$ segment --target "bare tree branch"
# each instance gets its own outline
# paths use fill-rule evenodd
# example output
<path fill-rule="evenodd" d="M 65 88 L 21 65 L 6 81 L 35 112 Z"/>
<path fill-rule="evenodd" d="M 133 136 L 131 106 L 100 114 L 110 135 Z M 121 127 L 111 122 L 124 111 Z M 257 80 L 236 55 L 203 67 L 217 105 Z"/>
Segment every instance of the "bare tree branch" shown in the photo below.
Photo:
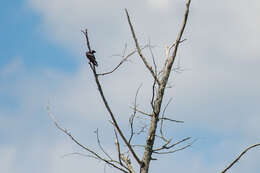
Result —
<path fill-rule="evenodd" d="M 86 28 L 84 32 L 82 29 L 82 32 L 85 36 L 86 40 L 86 44 L 90 52 L 91 50 L 91 49 L 88 37 L 88 32 Z"/>
<path fill-rule="evenodd" d="M 221 173 L 224 173 L 231 168 L 234 164 L 238 162 L 241 157 L 248 151 L 253 148 L 260 146 L 260 143 L 253 145 L 247 148 L 234 160 L 231 164 L 227 166 L 228 167 L 224 169 Z"/>
<path fill-rule="evenodd" d="M 129 16 L 127 9 L 125 9 L 125 10 L 127 17 L 128 22 L 130 27 L 133 38 L 135 42 L 135 43 L 138 53 L 142 60 L 145 65 L 151 73 L 154 78 L 158 84 L 160 83 L 159 78 L 158 80 L 157 75 L 149 64 L 146 59 L 142 53 L 141 49 L 137 40 L 137 37 L 136 37 L 134 29 Z"/>
<path fill-rule="evenodd" d="M 161 106 L 165 90 L 168 80 L 175 58 L 177 54 L 178 47 L 187 22 L 189 11 L 190 4 L 191 0 L 188 0 L 186 4 L 186 9 L 183 22 L 180 30 L 176 40 L 176 44 L 174 48 L 174 50 L 171 57 L 168 62 L 166 67 L 163 69 L 161 81 L 156 83 L 158 83 L 158 89 L 156 98 L 154 102 L 153 114 L 151 119 L 150 126 L 146 141 L 146 145 L 144 153 L 142 160 L 143 161 L 143 165 L 141 166 L 140 173 L 148 173 L 150 162 L 152 157 L 151 157 L 153 152 L 153 148 L 155 137 L 157 126 L 158 121 L 159 119 L 159 115 L 161 110 Z M 133 27 L 130 22 L 129 23 L 132 33 L 134 39 L 137 46 L 137 40 L 135 35 L 133 31 Z M 129 17 L 127 12 L 128 20 L 129 21 L 130 21 Z"/>
<path fill-rule="evenodd" d="M 165 145 L 166 146 L 170 143 L 172 139 L 166 139 L 164 136 L 155 134 L 155 136 L 163 140 L 165 143 L 163 146 Z M 157 149 L 152 149 L 155 150 Z"/>
<path fill-rule="evenodd" d="M 96 132 L 95 130 L 97 140 L 99 147 L 104 154 L 111 160 L 113 160 L 110 156 L 104 149 L 101 144 L 99 136 L 98 129 L 96 129 Z"/>
<path fill-rule="evenodd" d="M 170 51 L 174 46 L 175 48 L 176 42 L 172 44 L 169 48 Z M 182 41 L 181 39 L 179 43 L 181 43 L 187 40 L 188 39 L 183 39 Z"/>
<path fill-rule="evenodd" d="M 183 150 L 191 146 L 191 144 L 187 144 L 187 145 L 178 149 L 170 151 L 162 152 L 155 151 L 152 153 L 159 154 L 166 154 L 175 153 L 175 152 Z"/>
<path fill-rule="evenodd" d="M 156 75 L 157 77 L 157 66 L 155 61 L 155 57 L 152 49 L 152 47 L 149 39 L 149 44 L 148 45 L 151 56 L 153 61 L 154 69 Z"/>
<path fill-rule="evenodd" d="M 94 75 L 96 83 L 98 87 L 98 90 L 101 96 L 103 102 L 107 110 L 108 111 L 111 118 L 115 127 L 119 133 L 120 137 L 122 138 L 124 142 L 127 146 L 130 151 L 135 159 L 139 164 L 142 164 L 141 160 L 140 160 L 135 152 L 124 135 L 116 120 L 114 115 L 104 95 L 104 93 L 98 78 L 98 76 L 96 72 L 95 66 L 90 63 L 89 63 Z M 88 39 L 88 35 L 86 31 L 85 35 Z M 87 43 L 89 43 L 88 41 Z"/>
<path fill-rule="evenodd" d="M 115 135 L 116 139 L 116 142 L 115 140 L 116 147 L 118 154 L 118 158 L 120 165 L 124 165 L 123 164 L 121 160 L 121 153 L 120 146 L 117 134 L 115 128 L 114 130 Z"/>
<path fill-rule="evenodd" d="M 86 28 L 85 31 L 81 30 L 81 32 L 85 35 L 86 41 L 87 46 L 89 50 L 90 53 L 92 50 L 90 46 L 88 35 L 88 31 Z M 95 65 L 89 62 L 89 64 L 91 68 L 91 69 L 95 69 Z"/>
<path fill-rule="evenodd" d="M 157 74 L 157 66 L 155 60 L 154 53 L 153 55 L 152 47 L 150 41 L 149 42 L 149 47 L 150 53 L 152 57 L 154 67 L 155 71 L 155 73 L 158 79 L 159 74 Z M 156 79 L 154 79 L 152 87 L 152 95 L 151 102 L 150 103 L 153 110 L 154 110 L 154 99 L 155 95 L 156 83 Z"/>
<path fill-rule="evenodd" d="M 165 146 L 165 145 L 160 148 L 156 149 L 156 152 L 154 149 L 153 153 L 158 154 L 168 154 L 183 150 L 187 148 L 192 146 L 192 144 L 198 139 L 196 139 L 184 146 L 180 148 L 174 150 L 161 152 L 160 150 L 166 149 L 167 150 L 168 150 L 186 141 L 190 139 L 190 137 L 186 138 L 173 144 L 170 146 Z"/>
<path fill-rule="evenodd" d="M 164 119 L 162 120 L 166 120 L 177 123 L 184 123 L 184 121 L 176 120 L 165 117 L 163 118 L 159 118 L 159 120 Z"/>
<path fill-rule="evenodd" d="M 135 133 L 138 135 L 139 135 L 144 132 L 145 132 L 147 128 L 147 124 L 143 124 L 143 125 L 140 129 L 140 130 Z"/>
<path fill-rule="evenodd" d="M 155 94 L 156 84 L 156 80 L 154 80 L 152 87 L 152 95 L 151 102 L 150 103 L 153 110 L 154 110 L 154 102 Z"/>
<path fill-rule="evenodd" d="M 134 135 L 134 131 L 133 127 L 134 123 L 134 119 L 136 114 L 137 101 L 137 97 L 140 89 L 142 87 L 142 83 L 138 88 L 136 92 L 134 104 L 134 108 L 133 111 L 134 109 L 133 113 L 129 119 L 130 126 L 131 132 L 130 137 L 128 141 L 130 144 L 132 139 L 132 138 Z"/>
<path fill-rule="evenodd" d="M 169 146 L 167 146 L 170 142 L 169 140 L 166 144 L 159 148 L 153 150 L 153 152 L 165 149 L 170 149 L 176 146 L 177 145 L 182 143 L 192 138 L 190 137 L 186 137 L 188 138 L 185 138 Z"/>
<path fill-rule="evenodd" d="M 162 137 L 164 137 L 163 130 L 163 124 L 165 112 L 168 106 L 172 100 L 172 98 L 170 98 L 170 99 L 166 105 L 163 111 L 162 116 L 160 127 L 160 133 Z"/>
<path fill-rule="evenodd" d="M 102 76 L 106 75 L 111 74 L 119 68 L 122 64 L 128 60 L 128 58 L 135 54 L 137 51 L 138 50 L 135 50 L 133 51 L 126 56 L 123 55 L 123 58 L 116 67 L 112 70 L 108 72 L 96 74 Z M 140 49 L 142 50 L 148 47 L 147 45 L 143 47 Z"/>
<path fill-rule="evenodd" d="M 181 123 L 184 121 L 178 121 L 165 117 L 165 111 L 171 100 L 166 105 L 162 112 L 162 105 L 165 92 L 170 74 L 174 70 L 182 70 L 178 67 L 174 69 L 173 65 L 176 58 L 179 45 L 187 39 L 181 39 L 187 22 L 191 0 L 187 0 L 184 18 L 176 39 L 174 43 L 165 47 L 166 57 L 163 68 L 158 70 L 150 40 L 149 44 L 143 47 L 139 45 L 137 37 L 127 9 L 125 11 L 133 40 L 134 40 L 136 50 L 135 50 L 126 55 L 127 45 L 124 48 L 121 61 L 110 71 L 102 73 L 97 73 L 95 63 L 89 63 L 91 69 L 93 73 L 98 90 L 104 104 L 110 116 L 109 121 L 114 126 L 115 140 L 115 144 L 117 155 L 115 160 L 105 150 L 101 144 L 99 134 L 97 129 L 96 134 L 98 145 L 100 150 L 100 154 L 86 147 L 79 142 L 65 129 L 60 126 L 55 119 L 51 116 L 56 127 L 72 139 L 72 141 L 88 152 L 87 154 L 75 153 L 70 154 L 76 154 L 100 160 L 111 166 L 125 173 L 135 173 L 129 155 L 131 152 L 131 157 L 140 165 L 140 173 L 148 173 L 150 162 L 152 160 L 156 160 L 156 158 L 152 157 L 152 154 L 167 154 L 182 150 L 192 145 L 193 142 L 189 143 L 191 138 L 189 137 L 173 143 L 172 139 L 168 139 L 164 137 L 163 129 L 164 121 L 168 121 Z M 137 52 L 145 66 L 151 74 L 153 78 L 152 91 L 152 96 L 150 102 L 152 108 L 151 113 L 147 113 L 138 109 L 137 102 L 137 98 L 140 87 L 137 90 L 135 97 L 133 108 L 133 113 L 129 119 L 130 127 L 130 136 L 128 140 L 124 134 L 116 119 L 116 117 L 111 108 L 102 88 L 103 88 L 99 80 L 99 76 L 104 76 L 113 73 L 135 53 Z M 134 136 L 144 132 L 147 133 L 146 141 L 145 145 L 132 145 L 131 143 Z M 141 160 L 133 148 L 138 146 L 144 147 L 144 152 Z M 151 60 L 146 58 L 143 53 L 143 49 L 149 48 L 151 59 L 152 57 L 152 65 L 149 64 Z M 141 125 L 140 132 L 136 130 L 136 118 L 142 117 L 145 121 L 141 121 Z M 83 33 L 86 39 L 87 48 L 92 52 L 88 36 L 87 28 Z M 155 139 L 162 140 L 162 145 L 157 148 L 154 147 Z M 126 145 L 127 151 L 121 151 L 120 144 L 122 146 Z M 160 124 L 160 130 L 159 135 L 155 132 Z M 140 116 L 136 113 L 139 113 L 149 117 Z M 148 129 L 147 121 L 150 121 L 149 130 Z M 118 136 L 120 136 L 120 141 Z M 161 121 L 159 125 L 159 121 Z"/>
<path fill-rule="evenodd" d="M 172 48 L 176 46 L 176 42 L 174 42 L 171 46 L 170 44 L 170 48 L 167 44 L 165 47 L 165 55 L 166 59 L 164 65 L 164 69 L 165 69 L 171 57 L 169 55 Z M 187 40 L 188 39 L 184 39 L 179 42 L 180 43 L 181 43 Z"/>
<path fill-rule="evenodd" d="M 129 107 L 132 109 L 137 112 L 142 113 L 140 114 L 146 115 L 151 117 L 152 115 L 144 112 L 140 110 L 136 107 Z"/>
<path fill-rule="evenodd" d="M 164 71 L 165 74 L 163 79 L 161 79 L 165 82 L 167 82 L 168 78 L 169 78 L 170 72 L 172 68 L 172 66 L 176 57 L 178 48 L 180 43 L 182 42 L 181 40 L 187 21 L 189 12 L 189 8 L 191 0 L 187 0 L 189 1 L 186 4 L 186 9 L 183 22 L 181 29 L 177 37 L 176 41 L 171 47 L 171 48 L 174 47 L 174 49 L 171 57 L 169 57 L 169 63 L 165 66 Z M 170 51 L 170 48 L 167 50 Z"/>
<path fill-rule="evenodd" d="M 51 118 L 56 127 L 64 133 L 71 138 L 71 140 L 83 149 L 87 151 L 93 155 L 92 158 L 95 158 L 100 160 L 117 169 L 125 173 L 127 173 L 129 172 L 120 167 L 114 164 L 113 162 L 117 163 L 116 161 L 112 160 L 107 160 L 102 157 L 94 151 L 90 149 L 82 144 L 76 139 L 65 129 L 60 126 L 52 114 L 51 114 L 49 106 L 48 105 L 47 109 L 49 117 Z M 91 157 L 90 155 L 89 157 Z"/>
<path fill-rule="evenodd" d="M 128 147 L 131 152 L 138 163 L 141 164 L 141 161 L 140 160 L 131 146 L 128 142 L 126 138 L 123 134 L 123 133 L 120 128 L 108 104 L 105 97 L 101 86 L 98 79 L 98 75 L 96 73 L 95 68 L 92 68 L 96 82 L 98 86 L 98 91 L 99 89 L 100 94 L 105 105 L 115 126 L 121 137 L 125 143 Z"/>
<path fill-rule="evenodd" d="M 129 107 L 132 109 L 139 113 L 140 113 L 147 116 L 152 117 L 152 114 L 147 113 L 138 109 L 139 108 Z M 178 123 L 184 123 L 184 121 L 171 119 L 166 117 L 162 117 L 164 118 L 159 118 L 159 120 L 165 120 Z"/>

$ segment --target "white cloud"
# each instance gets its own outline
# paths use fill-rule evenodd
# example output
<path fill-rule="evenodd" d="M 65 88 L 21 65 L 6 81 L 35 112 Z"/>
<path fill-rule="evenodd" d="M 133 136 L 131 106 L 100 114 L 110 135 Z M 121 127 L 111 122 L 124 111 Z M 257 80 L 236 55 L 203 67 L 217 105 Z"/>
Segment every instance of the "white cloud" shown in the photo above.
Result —
<path fill-rule="evenodd" d="M 53 111 L 63 126 L 71 131 L 73 135 L 79 138 L 88 146 L 96 146 L 92 131 L 96 127 L 100 127 L 104 134 L 104 146 L 109 148 L 109 140 L 112 145 L 114 140 L 109 137 L 109 132 L 105 124 L 109 124 L 106 120 L 102 120 L 106 114 L 96 113 L 105 110 L 98 99 L 97 90 L 93 83 L 90 70 L 82 70 L 88 68 L 84 66 L 73 75 L 67 75 L 55 71 L 44 73 L 40 72 L 40 74 L 46 74 L 39 80 L 36 78 L 39 74 L 30 75 L 26 74 L 26 82 L 22 82 L 25 86 L 19 85 L 20 96 L 18 95 L 22 103 L 22 116 L 26 117 L 25 113 L 42 115 L 45 110 L 39 108 L 44 107 L 45 102 L 43 100 L 50 98 L 51 103 L 54 107 Z M 90 169 L 97 172 L 103 169 L 103 163 L 98 163 L 94 160 L 73 156 L 62 159 L 60 156 L 67 153 L 73 152 L 76 147 L 76 151 L 82 151 L 74 145 L 63 144 L 69 143 L 70 139 L 62 135 L 63 143 L 60 143 L 60 137 L 47 145 L 43 145 L 40 143 L 46 143 L 45 138 L 36 140 L 39 142 L 33 143 L 34 147 L 30 149 L 30 153 L 26 154 L 28 160 L 32 159 L 44 151 L 45 155 L 41 157 L 41 161 L 47 168 L 48 172 L 57 172 L 61 171 L 65 173 L 69 172 L 75 169 L 83 170 Z M 168 158 L 168 162 L 171 162 L 166 169 L 170 169 L 169 165 L 173 166 L 176 170 L 186 170 L 187 172 L 194 170 L 204 172 L 211 172 L 217 169 L 220 169 L 226 165 L 220 160 L 213 158 L 211 165 L 204 161 L 205 157 L 210 157 L 201 151 L 204 155 L 196 157 L 197 153 L 193 153 L 191 159 L 191 153 L 182 152 L 172 158 Z M 118 113 L 118 107 L 115 105 L 123 105 L 123 102 L 129 103 L 129 97 L 124 95 L 134 95 L 136 87 L 123 87 L 122 92 L 126 92 L 121 96 L 113 86 L 118 84 L 125 77 L 115 74 L 116 78 L 114 80 L 112 77 L 107 81 L 102 81 L 107 86 L 106 93 L 109 98 L 114 100 L 113 97 L 117 97 L 112 108 Z M 177 87 L 171 90 L 176 92 L 180 90 L 180 95 L 177 100 L 188 107 L 194 105 L 194 100 L 188 101 L 189 97 L 195 98 L 200 95 L 202 99 L 207 99 L 207 95 L 191 92 L 192 96 L 189 96 L 190 92 L 185 94 L 190 87 L 178 82 L 176 83 Z M 223 126 L 224 123 L 219 123 L 222 117 L 229 121 L 234 120 L 234 114 L 229 117 L 221 114 L 219 118 L 214 117 L 213 121 L 208 116 L 206 121 L 208 125 L 201 127 L 210 130 L 215 127 L 224 127 L 226 134 L 237 129 L 236 120 L 233 127 Z M 215 148 L 216 152 L 226 152 L 226 150 L 236 154 L 241 150 L 237 145 L 244 142 L 242 138 L 241 140 L 233 141 L 228 140 L 228 144 L 226 143 L 219 147 Z M 250 119 L 255 117 L 255 115 L 247 117 L 248 123 L 243 124 L 238 131 L 242 129 L 247 130 L 248 127 L 252 128 L 252 124 Z M 203 121 L 204 117 L 199 115 L 195 117 L 190 116 L 186 119 L 191 120 Z M 200 82 L 198 80 L 196 85 L 189 84 L 191 86 L 205 89 L 206 83 L 199 86 Z M 255 138 L 257 134 L 251 134 L 251 137 L 243 137 L 247 140 L 250 139 L 247 144 L 253 142 L 252 138 Z M 223 155 L 225 163 L 232 159 L 233 155 Z M 175 157 L 182 157 L 175 165 L 171 164 Z M 136 75 L 133 75 L 133 79 L 128 78 L 128 82 L 122 85 L 130 85 Z M 140 97 L 140 101 L 147 101 L 147 93 L 144 93 L 144 97 Z M 38 170 L 39 162 L 35 162 L 34 170 Z M 154 170 L 160 169 L 162 167 L 156 164 Z M 183 91 L 178 85 L 182 85 L 186 87 Z M 57 84 L 51 84 L 57 87 L 50 87 L 51 81 Z M 249 167 L 245 165 L 243 169 L 241 168 L 241 172 Z M 197 151 L 195 146 L 191 151 Z M 256 167 L 251 168 L 252 173 Z M 184 97 L 184 102 L 179 99 Z M 51 158 L 51 161 L 49 161 L 45 158 Z M 251 164 L 249 160 L 245 164 Z M 138 68 L 137 74 L 141 73 Z M 256 125 L 254 130 L 259 129 Z M 187 168 L 187 164 L 192 166 Z M 123 118 L 127 115 L 122 114 Z M 15 121 L 10 123 L 17 124 Z M 28 91 L 25 93 L 25 87 Z M 24 167 L 28 166 L 26 162 Z M 22 169 L 28 170 L 27 167 Z M 121 104 L 117 103 L 121 100 Z M 192 125 L 190 122 L 186 124 Z M 53 133 L 57 133 L 54 129 Z M 201 145 L 205 145 L 202 141 Z M 48 124 L 51 124 L 50 119 Z M 183 78 L 182 75 L 178 77 Z M 211 90 L 213 90 L 212 85 Z M 20 152 L 20 157 L 22 157 Z"/>
<path fill-rule="evenodd" d="M 259 1 L 213 1 L 198 1 L 194 0 L 191 7 L 191 14 L 185 35 L 188 40 L 182 44 L 178 57 L 181 61 L 183 66 L 192 69 L 180 75 L 172 76 L 171 80 L 176 86 L 170 90 L 166 98 L 174 95 L 175 101 L 168 111 L 178 119 L 184 119 L 187 123 L 183 126 L 194 128 L 194 133 L 198 128 L 210 133 L 237 136 L 238 140 L 225 140 L 217 149 L 211 148 L 219 153 L 231 151 L 237 154 L 239 146 L 234 147 L 238 142 L 242 145 L 255 142 L 258 137 L 259 126 L 257 126 L 259 111 L 257 105 L 259 98 L 258 92 L 260 85 L 259 76 L 259 55 L 258 51 L 260 26 L 257 17 L 259 13 Z M 88 26 L 93 47 L 97 48 L 100 68 L 108 69 L 118 58 L 111 59 L 110 55 L 121 51 L 125 41 L 132 46 L 129 29 L 122 9 L 128 7 L 141 42 L 149 38 L 161 47 L 166 43 L 173 41 L 183 16 L 184 2 L 157 1 L 153 0 L 144 2 L 131 1 L 126 4 L 120 1 L 86 1 L 80 0 L 76 1 L 68 0 L 64 1 L 58 0 L 37 1 L 30 0 L 29 5 L 42 16 L 43 21 L 40 29 L 44 28 L 49 38 L 53 39 L 59 43 L 77 51 L 85 45 L 80 29 Z M 14 87 L 8 88 L 16 97 L 20 104 L 20 113 L 27 121 L 36 119 L 37 114 L 46 114 L 44 108 L 50 100 L 52 111 L 59 121 L 64 122 L 65 127 L 71 129 L 87 143 L 94 140 L 89 133 L 96 127 L 104 128 L 105 138 L 109 137 L 106 124 L 108 116 L 99 96 L 91 73 L 86 62 L 75 73 L 69 74 L 59 71 L 47 69 L 42 69 L 34 73 L 22 72 Z M 143 66 L 137 58 L 133 56 L 132 63 L 126 64 L 112 76 L 105 78 L 101 77 L 106 95 L 112 103 L 112 107 L 120 119 L 124 116 L 125 126 L 129 112 L 128 106 L 132 103 L 135 92 L 140 83 L 144 85 L 139 100 L 140 105 L 149 111 L 148 105 L 144 105 L 149 99 L 150 88 L 148 82 L 151 78 L 149 73 L 143 73 Z M 51 172 L 69 172 L 77 168 L 84 171 L 90 167 L 94 171 L 97 165 L 92 161 L 79 160 L 74 158 L 60 159 L 59 155 L 70 150 L 70 146 L 60 143 L 52 150 L 44 149 L 51 153 L 52 163 L 45 163 L 51 166 Z M 222 166 L 222 160 L 218 157 L 212 165 L 204 161 L 208 156 L 205 150 L 206 155 L 199 156 L 194 153 L 187 153 L 177 154 L 178 158 L 183 154 L 183 158 L 174 165 L 170 162 L 169 166 L 175 166 L 177 170 L 185 170 L 189 172 L 212 172 Z M 22 62 L 15 60 L 0 72 L 6 76 L 13 73 L 22 66 Z M 148 10 L 147 2 L 161 10 Z M 11 155 L 6 168 L 13 167 Z M 229 156 L 225 155 L 224 160 L 229 160 Z M 248 165 L 239 171 L 246 170 Z M 171 4 L 172 11 L 167 7 Z M 160 166 L 154 169 L 161 170 Z M 250 8 L 246 5 L 250 3 Z"/>
<path fill-rule="evenodd" d="M 1 171 L 5 172 L 12 173 L 14 172 L 15 164 L 15 158 L 16 152 L 15 148 L 9 147 L 1 147 L 0 150 L 1 155 L 0 155 Z"/>
<path fill-rule="evenodd" d="M 16 75 L 21 72 L 22 69 L 23 71 L 23 65 L 22 61 L 20 57 L 16 57 L 14 58 L 6 65 L 0 70 L 0 77 L 4 77 L 5 78 L 9 76 L 10 78 L 10 75 L 14 75 L 14 74 Z"/>
<path fill-rule="evenodd" d="M 167 7 L 169 3 L 169 1 L 167 0 L 148 0 L 148 4 L 150 5 L 154 8 L 167 8 Z"/>
<path fill-rule="evenodd" d="M 55 146 L 49 151 L 50 163 L 49 167 L 48 172 L 53 173 L 62 172 L 64 173 L 75 172 L 75 166 L 77 170 L 77 172 L 86 172 L 86 169 L 88 172 L 92 172 L 94 173 L 103 171 L 103 167 L 104 165 L 98 161 L 91 158 L 78 155 L 69 155 L 64 157 L 64 155 L 74 152 L 71 145 L 68 145 L 68 143 L 59 143 Z M 82 152 L 80 153 L 87 154 L 89 153 Z"/>

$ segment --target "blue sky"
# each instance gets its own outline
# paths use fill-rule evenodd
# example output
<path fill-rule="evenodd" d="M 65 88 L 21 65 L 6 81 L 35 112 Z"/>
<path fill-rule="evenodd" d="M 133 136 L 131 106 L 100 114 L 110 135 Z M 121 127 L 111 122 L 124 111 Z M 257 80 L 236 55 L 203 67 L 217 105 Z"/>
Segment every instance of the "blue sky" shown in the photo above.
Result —
<path fill-rule="evenodd" d="M 121 53 L 125 44 L 129 45 L 127 51 L 131 52 L 134 46 L 123 10 L 128 8 L 141 44 L 146 44 L 149 40 L 156 45 L 155 52 L 158 64 L 162 63 L 164 46 L 173 42 L 184 13 L 184 2 L 180 0 L 171 1 L 165 0 L 126 1 L 112 0 L 109 4 L 104 0 L 66 0 L 36 0 L 10 1 L 4 0 L 0 9 L 0 33 L 2 40 L 0 44 L 0 162 L 2 172 L 15 173 L 35 172 L 42 173 L 61 173 L 78 172 L 102 172 L 105 165 L 88 158 L 73 156 L 62 158 L 64 154 L 82 151 L 70 139 L 56 129 L 47 114 L 46 106 L 50 105 L 52 113 L 60 123 L 85 144 L 92 148 L 97 149 L 94 129 L 99 128 L 104 145 L 110 153 L 114 154 L 114 138 L 111 138 L 112 129 L 108 121 L 109 119 L 99 96 L 90 70 L 84 55 L 85 49 L 85 40 L 80 30 L 88 27 L 92 46 L 97 52 L 100 71 L 107 71 L 120 61 L 120 57 L 112 55 Z M 185 71 L 180 74 L 173 74 L 169 82 L 174 86 L 166 92 L 165 103 L 173 96 L 173 102 L 166 112 L 173 118 L 186 121 L 184 124 L 167 124 L 168 135 L 178 140 L 189 135 L 198 140 L 191 148 L 175 154 L 161 157 L 161 161 L 153 162 L 151 172 L 158 172 L 163 168 L 169 172 L 173 169 L 179 172 L 220 172 L 245 147 L 260 142 L 260 110 L 259 106 L 260 92 L 259 68 L 260 60 L 259 46 L 260 28 L 259 15 L 260 3 L 255 0 L 245 1 L 241 0 L 219 1 L 193 0 L 191 6 L 190 18 L 184 36 L 187 40 L 179 50 L 178 58 Z M 141 83 L 143 84 L 138 101 L 141 109 L 150 112 L 149 104 L 151 76 L 147 73 L 138 57 L 133 56 L 130 62 L 126 63 L 113 75 L 101 79 L 112 107 L 126 133 L 128 118 L 131 113 L 129 106 L 133 103 L 136 90 Z M 260 149 L 256 148 L 245 156 L 230 172 L 242 173 L 246 172 L 259 173 Z M 108 172 L 114 172 L 108 168 Z"/>

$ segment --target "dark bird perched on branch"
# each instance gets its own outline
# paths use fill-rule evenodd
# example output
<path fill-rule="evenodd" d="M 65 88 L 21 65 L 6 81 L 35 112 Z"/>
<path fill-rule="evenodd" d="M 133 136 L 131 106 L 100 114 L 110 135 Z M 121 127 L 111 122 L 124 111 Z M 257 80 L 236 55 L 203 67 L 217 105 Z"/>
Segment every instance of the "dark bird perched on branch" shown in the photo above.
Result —
<path fill-rule="evenodd" d="M 92 51 L 86 52 L 86 55 L 87 57 L 94 66 L 98 66 L 98 64 L 94 55 L 95 52 L 96 54 L 96 51 L 94 50 L 90 50 Z"/>

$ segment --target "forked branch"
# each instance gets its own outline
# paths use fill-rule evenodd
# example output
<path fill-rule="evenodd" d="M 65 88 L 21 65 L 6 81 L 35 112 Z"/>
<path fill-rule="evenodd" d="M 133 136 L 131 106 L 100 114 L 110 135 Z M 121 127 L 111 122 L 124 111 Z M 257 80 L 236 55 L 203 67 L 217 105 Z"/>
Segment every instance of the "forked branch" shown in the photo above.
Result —
<path fill-rule="evenodd" d="M 51 114 L 49 106 L 48 105 L 47 109 L 49 117 L 51 118 L 56 127 L 60 130 L 65 134 L 70 137 L 72 141 L 86 151 L 90 153 L 90 155 L 85 155 L 85 156 L 93 158 L 100 160 L 117 169 L 125 173 L 128 173 L 128 168 L 123 165 L 119 166 L 115 165 L 120 163 L 114 160 L 110 157 L 110 159 L 108 160 L 99 155 L 98 153 L 90 149 L 82 144 L 69 132 L 58 124 L 58 123 L 52 114 Z"/>
<path fill-rule="evenodd" d="M 182 37 L 187 21 L 189 13 L 189 9 L 191 0 L 188 0 L 186 4 L 186 8 L 183 22 L 180 30 L 176 39 L 175 46 L 172 54 L 171 57 L 167 58 L 166 61 L 168 61 L 164 67 L 162 71 L 162 76 L 160 81 L 158 83 L 157 79 L 158 81 L 157 75 L 155 79 L 155 76 L 154 78 L 158 84 L 158 86 L 156 98 L 152 104 L 153 109 L 152 116 L 150 124 L 149 131 L 147 136 L 145 149 L 144 154 L 142 160 L 144 164 L 142 166 L 140 170 L 140 173 L 148 173 L 150 162 L 152 159 L 153 150 L 157 127 L 161 110 L 162 102 L 164 95 L 166 87 L 172 68 L 175 58 L 177 54 L 178 47 Z M 136 46 L 138 46 L 137 38 L 136 37 L 128 14 L 126 9 L 126 13 L 128 18 L 128 23 L 129 23 Z M 151 67 L 146 65 L 146 67 L 150 70 L 153 75 L 154 73 Z M 142 55 L 143 54 L 138 54 L 140 55 L 143 60 Z M 143 62 L 145 63 L 144 59 Z"/>
<path fill-rule="evenodd" d="M 186 4 L 186 10 L 184 15 L 184 19 L 182 25 L 175 42 L 173 45 L 174 45 L 174 48 L 172 54 L 169 58 L 170 59 L 166 59 L 167 63 L 165 63 L 165 66 L 163 70 L 163 74 L 162 83 L 164 83 L 165 86 L 167 82 L 171 71 L 172 70 L 172 66 L 175 60 L 177 54 L 178 48 L 180 43 L 184 41 L 185 40 L 181 41 L 184 30 L 185 29 L 189 14 L 189 9 L 191 1 L 192 0 L 188 0 L 188 2 Z M 168 50 L 173 47 L 172 45 Z"/>
<path fill-rule="evenodd" d="M 138 42 L 134 29 L 129 16 L 127 9 L 125 9 L 125 10 L 127 17 L 128 22 L 131 30 L 132 36 L 134 39 L 135 43 L 138 53 L 142 60 L 145 65 L 151 73 L 154 78 L 159 85 L 160 83 L 160 82 L 157 76 L 157 75 L 149 64 L 148 62 L 142 53 L 141 49 Z"/>

